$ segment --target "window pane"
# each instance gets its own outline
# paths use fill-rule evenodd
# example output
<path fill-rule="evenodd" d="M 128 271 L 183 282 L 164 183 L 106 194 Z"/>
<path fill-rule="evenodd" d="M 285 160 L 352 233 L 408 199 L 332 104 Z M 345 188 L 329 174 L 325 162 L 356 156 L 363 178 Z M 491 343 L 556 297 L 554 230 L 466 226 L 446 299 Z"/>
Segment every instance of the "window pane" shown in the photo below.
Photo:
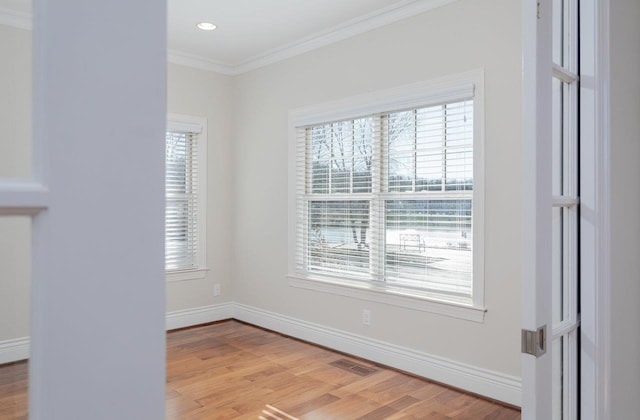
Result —
<path fill-rule="evenodd" d="M 387 200 L 386 205 L 385 260 L 386 270 L 385 277 L 388 282 L 401 284 L 405 286 L 442 291 L 467 297 L 471 297 L 472 265 L 472 199 L 441 199 L 439 200 Z"/>
<path fill-rule="evenodd" d="M 386 162 L 388 174 L 387 183 L 389 192 L 473 190 L 473 101 L 465 101 L 389 114 L 386 118 L 383 135 L 386 143 L 388 154 Z"/>
<path fill-rule="evenodd" d="M 189 198 L 182 198 L 180 199 L 168 199 L 166 203 L 165 222 L 165 269 L 171 270 L 195 268 L 197 264 L 195 259 L 196 249 L 196 239 L 195 223 L 189 222 L 195 219 L 193 200 Z"/>
<path fill-rule="evenodd" d="M 446 123 L 445 146 L 446 160 L 445 164 L 446 180 L 446 190 L 471 190 L 473 185 L 473 122 L 471 101 L 445 105 L 445 119 Z"/>
<path fill-rule="evenodd" d="M 554 325 L 564 320 L 565 307 L 564 302 L 565 298 L 564 293 L 564 227 L 563 218 L 564 208 L 554 207 L 552 210 L 552 269 L 552 317 Z"/>
<path fill-rule="evenodd" d="M 369 214 L 370 202 L 365 200 L 356 201 L 309 201 L 308 264 L 308 271 L 331 273 L 344 273 L 360 277 L 369 273 Z"/>
<path fill-rule="evenodd" d="M 296 231 L 296 269 L 303 274 L 321 274 L 344 278 L 370 281 L 404 289 L 415 289 L 416 294 L 472 305 L 472 217 L 474 154 L 473 100 L 459 100 L 455 102 L 379 114 L 367 117 L 300 127 L 297 132 L 296 199 L 296 218 L 301 221 Z"/>
<path fill-rule="evenodd" d="M 197 209 L 197 180 L 196 137 L 190 133 L 166 132 L 165 183 L 166 204 L 165 215 L 165 270 L 181 270 L 197 268 L 197 224 L 198 220 Z"/>
<path fill-rule="evenodd" d="M 372 148 L 374 135 L 373 130 L 373 118 L 361 118 L 354 121 L 353 145 L 354 155 L 353 184 L 352 193 L 366 193 L 372 191 L 372 162 L 373 152 Z"/>
<path fill-rule="evenodd" d="M 341 193 L 364 193 L 371 192 L 371 172 L 373 133 L 372 117 L 314 126 L 307 129 L 311 145 L 310 152 L 311 192 L 316 194 Z"/>
<path fill-rule="evenodd" d="M 309 131 L 311 138 L 311 162 L 312 192 L 321 194 L 328 193 L 329 189 L 329 183 L 331 147 L 330 129 L 330 125 L 321 125 L 319 126 L 311 127 Z"/>
<path fill-rule="evenodd" d="M 552 420 L 561 420 L 564 418 L 563 413 L 563 384 L 564 380 L 563 376 L 564 372 L 565 358 L 564 350 L 565 346 L 565 336 L 561 336 L 552 340 L 551 348 L 552 358 Z"/>
<path fill-rule="evenodd" d="M 415 111 L 408 111 L 404 112 L 392 113 L 387 116 L 386 133 L 386 139 L 388 146 L 388 162 L 389 180 L 388 178 L 389 191 L 413 191 L 413 182 L 415 178 L 415 163 L 416 119 Z"/>
<path fill-rule="evenodd" d="M 403 154 L 389 155 L 389 191 L 396 192 L 406 192 L 413 191 L 414 153 Z"/>
<path fill-rule="evenodd" d="M 564 161 L 566 158 L 563 153 L 564 149 L 564 113 L 565 109 L 564 104 L 565 100 L 564 95 L 563 82 L 553 77 L 552 84 L 552 160 L 551 164 L 552 176 L 552 194 L 558 196 L 564 194 Z"/>

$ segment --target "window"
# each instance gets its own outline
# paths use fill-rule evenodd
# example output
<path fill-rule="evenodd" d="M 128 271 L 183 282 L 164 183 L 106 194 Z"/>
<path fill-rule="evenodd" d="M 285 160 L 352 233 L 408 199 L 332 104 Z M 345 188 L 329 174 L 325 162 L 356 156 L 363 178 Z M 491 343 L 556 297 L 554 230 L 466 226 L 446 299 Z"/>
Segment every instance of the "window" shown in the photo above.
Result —
<path fill-rule="evenodd" d="M 202 277 L 205 269 L 205 208 L 206 198 L 204 184 L 206 180 L 206 165 L 202 158 L 206 155 L 206 122 L 200 118 L 171 115 L 167 127 L 166 135 L 165 186 L 166 207 L 165 220 L 165 268 L 171 281 Z"/>
<path fill-rule="evenodd" d="M 413 90 L 416 86 L 403 88 L 409 93 L 381 93 L 375 104 L 367 103 L 368 98 L 354 98 L 356 105 L 333 111 L 292 111 L 292 152 L 295 165 L 292 169 L 295 187 L 293 195 L 295 223 L 292 229 L 290 270 L 294 279 L 333 284 L 476 308 L 482 308 L 482 158 L 481 114 L 481 78 L 455 86 Z"/>

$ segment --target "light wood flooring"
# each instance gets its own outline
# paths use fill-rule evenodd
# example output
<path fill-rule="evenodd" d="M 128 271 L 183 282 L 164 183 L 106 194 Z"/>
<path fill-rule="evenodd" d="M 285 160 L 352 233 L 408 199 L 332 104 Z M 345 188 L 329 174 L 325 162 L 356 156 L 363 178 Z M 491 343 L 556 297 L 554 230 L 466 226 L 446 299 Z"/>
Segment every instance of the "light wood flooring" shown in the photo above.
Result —
<path fill-rule="evenodd" d="M 356 358 L 348 356 L 235 321 L 227 321 L 219 323 L 170 332 L 168 336 L 167 360 L 166 419 L 254 419 L 270 420 L 321 419 L 520 419 L 520 411 Z M 26 419 L 27 401 L 27 363 L 0 366 L 0 419 Z"/>

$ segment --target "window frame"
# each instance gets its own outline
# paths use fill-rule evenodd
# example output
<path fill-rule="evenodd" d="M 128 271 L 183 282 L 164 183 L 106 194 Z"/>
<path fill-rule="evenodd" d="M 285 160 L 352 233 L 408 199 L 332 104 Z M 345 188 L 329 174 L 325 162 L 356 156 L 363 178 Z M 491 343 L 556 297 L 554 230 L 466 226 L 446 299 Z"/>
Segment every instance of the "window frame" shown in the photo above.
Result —
<path fill-rule="evenodd" d="M 346 296 L 450 316 L 483 323 L 486 310 L 484 306 L 484 71 L 479 69 L 436 79 L 368 93 L 339 100 L 290 110 L 289 115 L 289 162 L 288 209 L 289 213 L 288 252 L 288 276 L 290 286 Z M 371 281 L 355 281 L 340 277 L 298 272 L 296 266 L 297 251 L 296 234 L 300 221 L 297 211 L 297 141 L 299 127 L 357 118 L 369 115 L 405 109 L 426 107 L 466 99 L 473 99 L 474 128 L 473 161 L 473 237 L 472 300 L 470 304 L 450 301 L 426 291 L 400 287 L 383 282 Z"/>
<path fill-rule="evenodd" d="M 207 215 L 207 147 L 208 140 L 207 133 L 207 119 L 203 117 L 172 113 L 168 113 L 167 119 L 166 131 L 172 131 L 196 133 L 198 142 L 197 159 L 198 169 L 197 173 L 198 179 L 198 189 L 197 193 L 198 201 L 197 210 L 199 215 L 196 229 L 197 235 L 196 268 L 175 270 L 165 270 L 167 282 L 185 281 L 205 278 L 208 269 L 206 261 Z"/>

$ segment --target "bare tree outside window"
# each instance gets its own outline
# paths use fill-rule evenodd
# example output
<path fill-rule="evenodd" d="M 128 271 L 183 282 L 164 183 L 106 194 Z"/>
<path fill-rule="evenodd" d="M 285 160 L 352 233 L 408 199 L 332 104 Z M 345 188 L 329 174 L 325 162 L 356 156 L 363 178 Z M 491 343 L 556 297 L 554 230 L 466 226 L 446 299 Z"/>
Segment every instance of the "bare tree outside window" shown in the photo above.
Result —
<path fill-rule="evenodd" d="M 463 101 L 305 127 L 307 149 L 305 166 L 309 178 L 306 184 L 307 270 L 320 273 L 338 273 L 357 278 L 370 279 L 373 273 L 379 273 L 376 278 L 409 287 L 444 290 L 451 294 L 471 296 L 472 281 L 473 101 Z M 384 258 L 371 253 L 374 244 Z"/>

